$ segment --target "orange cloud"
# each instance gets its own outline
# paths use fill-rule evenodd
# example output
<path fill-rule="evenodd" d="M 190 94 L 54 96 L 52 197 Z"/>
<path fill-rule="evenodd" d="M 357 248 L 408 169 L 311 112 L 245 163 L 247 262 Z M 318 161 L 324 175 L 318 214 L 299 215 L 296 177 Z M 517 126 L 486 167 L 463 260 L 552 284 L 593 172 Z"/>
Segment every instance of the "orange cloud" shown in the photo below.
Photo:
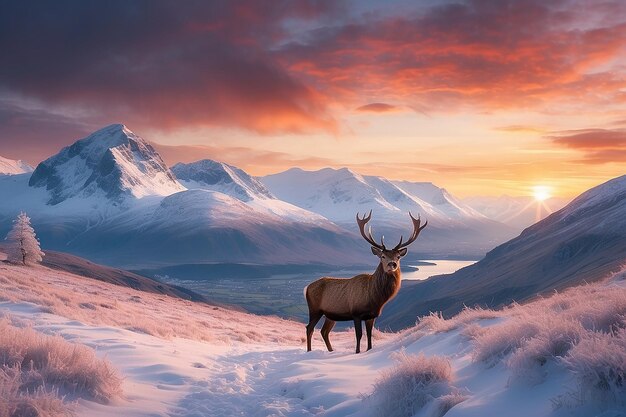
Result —
<path fill-rule="evenodd" d="M 626 47 L 626 13 L 617 14 L 616 10 L 626 11 L 616 2 L 596 6 L 585 3 L 585 8 L 575 1 L 549 2 L 530 0 L 511 2 L 489 2 L 470 0 L 465 2 L 437 6 L 412 15 L 386 17 L 320 29 L 304 42 L 290 44 L 281 51 L 281 59 L 294 75 L 316 80 L 315 85 L 331 99 L 354 101 L 373 95 L 389 98 L 406 106 L 421 105 L 433 110 L 454 111 L 461 106 L 481 106 L 489 109 L 514 108 L 539 108 L 549 103 L 575 100 L 583 105 L 604 103 L 613 105 L 617 102 L 626 72 L 619 64 Z"/>
<path fill-rule="evenodd" d="M 626 162 L 626 130 L 618 129 L 584 129 L 580 130 L 563 131 L 548 137 L 555 144 L 584 152 L 584 157 L 576 162 L 590 164 L 601 164 L 613 162 Z"/>
<path fill-rule="evenodd" d="M 391 112 L 399 110 L 400 109 L 396 106 L 385 103 L 381 103 L 375 102 L 377 103 L 370 103 L 359 107 L 355 110 L 362 112 L 382 113 Z"/>

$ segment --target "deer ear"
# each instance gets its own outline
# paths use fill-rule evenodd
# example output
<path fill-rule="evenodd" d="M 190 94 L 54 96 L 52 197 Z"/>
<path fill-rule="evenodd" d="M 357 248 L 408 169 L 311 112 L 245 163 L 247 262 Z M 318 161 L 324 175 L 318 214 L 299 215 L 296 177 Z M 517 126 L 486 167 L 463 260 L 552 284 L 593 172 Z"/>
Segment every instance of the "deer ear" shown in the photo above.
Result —
<path fill-rule="evenodd" d="M 381 257 L 382 255 L 382 250 L 377 248 L 373 246 L 371 248 L 372 253 L 378 257 Z"/>
<path fill-rule="evenodd" d="M 398 252 L 400 256 L 400 257 L 404 257 L 407 253 L 408 249 L 406 248 L 402 248 L 404 249 L 400 249 Z"/>

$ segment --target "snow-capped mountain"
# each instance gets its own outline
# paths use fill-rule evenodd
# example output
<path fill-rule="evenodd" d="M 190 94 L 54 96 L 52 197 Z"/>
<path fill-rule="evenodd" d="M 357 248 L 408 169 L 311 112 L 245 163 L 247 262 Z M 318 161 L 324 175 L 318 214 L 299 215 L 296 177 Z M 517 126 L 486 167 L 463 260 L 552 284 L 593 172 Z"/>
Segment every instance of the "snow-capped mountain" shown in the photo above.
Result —
<path fill-rule="evenodd" d="M 438 187 L 429 182 L 391 181 L 394 185 L 411 195 L 417 196 L 424 201 L 428 202 L 432 207 L 450 218 L 455 218 L 460 219 L 467 218 L 483 219 L 486 217 L 478 211 L 466 204 L 449 193 L 446 189 Z"/>
<path fill-rule="evenodd" d="M 162 199 L 153 207 L 140 206 L 122 213 L 110 221 L 95 225 L 88 232 L 76 236 L 70 246 L 73 250 L 82 251 L 87 248 L 96 261 L 138 269 L 157 266 L 226 262 L 230 263 L 281 264 L 315 264 L 348 265 L 367 262 L 371 256 L 360 243 L 360 239 L 324 219 L 320 221 L 299 221 L 269 212 L 225 194 L 214 191 L 196 189 L 173 194 Z M 106 241 L 106 251 L 96 250 Z"/>
<path fill-rule="evenodd" d="M 383 234 L 392 240 L 411 232 L 408 211 L 429 221 L 429 226 L 416 244 L 413 253 L 458 255 L 481 256 L 496 245 L 513 236 L 513 230 L 500 223 L 488 219 L 460 202 L 443 189 L 428 183 L 394 182 L 381 177 L 361 175 L 347 168 L 337 169 L 326 168 L 318 171 L 306 171 L 297 168 L 260 178 L 261 182 L 278 198 L 303 208 L 320 214 L 347 229 L 354 230 L 355 214 L 373 211 L 373 229 L 379 235 Z"/>
<path fill-rule="evenodd" d="M 316 213 L 301 208 L 276 198 L 260 181 L 239 168 L 220 162 L 205 159 L 200 161 L 187 164 L 179 163 L 173 166 L 172 170 L 183 185 L 190 190 L 197 189 L 219 192 L 243 202 L 250 208 L 271 216 L 279 216 L 286 220 L 308 223 L 329 224 L 329 220 Z"/>
<path fill-rule="evenodd" d="M 441 311 L 446 315 L 451 315 L 462 309 L 464 305 L 471 306 L 476 304 L 497 307 L 516 301 L 523 301 L 539 294 L 556 290 L 603 277 L 626 264 L 626 174 L 586 191 L 562 209 L 526 229 L 517 237 L 493 249 L 481 261 L 451 274 L 431 278 L 425 281 L 409 283 L 393 303 L 388 306 L 383 324 L 396 328 L 413 324 L 417 315 L 427 314 L 431 311 Z"/>
<path fill-rule="evenodd" d="M 337 169 L 326 168 L 318 171 L 305 171 L 299 168 L 293 168 L 285 172 L 266 176 L 261 178 L 261 182 L 277 197 L 298 206 L 320 214 L 338 223 L 354 223 L 355 212 L 372 209 L 378 218 L 387 220 L 396 219 L 399 215 L 406 216 L 406 208 L 411 208 L 414 212 L 438 219 L 440 216 L 429 204 L 408 194 L 385 179 L 376 177 L 365 177 L 347 168 Z"/>
<path fill-rule="evenodd" d="M 179 163 L 170 168 L 179 181 L 189 189 L 193 189 L 198 188 L 222 192 L 243 201 L 249 201 L 253 199 L 262 199 L 266 198 L 273 199 L 274 197 L 265 187 L 262 183 L 239 168 L 221 162 L 206 159 L 190 163 Z"/>
<path fill-rule="evenodd" d="M 193 263 L 222 262 L 271 264 L 312 263 L 346 265 L 364 262 L 368 254 L 355 234 L 340 228 L 325 218 L 275 198 L 256 180 L 238 168 L 210 161 L 177 166 L 177 170 L 191 189 L 187 189 L 164 164 L 159 154 L 144 140 L 122 125 L 112 125 L 98 131 L 62 150 L 39 165 L 33 174 L 0 176 L 0 194 L 12 197 L 0 200 L 0 235 L 6 233 L 17 213 L 24 210 L 29 214 L 44 248 L 67 251 L 109 265 L 138 268 Z"/>
<path fill-rule="evenodd" d="M 19 174 L 28 173 L 33 171 L 33 167 L 27 163 L 21 160 L 13 160 L 5 158 L 0 155 L 0 175 L 14 175 Z"/>
<path fill-rule="evenodd" d="M 45 187 L 50 193 L 49 204 L 54 205 L 72 197 L 81 196 L 103 195 L 112 200 L 121 201 L 127 196 L 140 198 L 151 195 L 165 196 L 185 189 L 176 179 L 159 155 L 150 144 L 121 124 L 114 124 L 101 129 L 63 149 L 57 154 L 40 163 L 31 176 L 29 185 L 33 187 Z"/>
<path fill-rule="evenodd" d="M 550 198 L 540 203 L 532 197 L 514 197 L 503 195 L 498 197 L 482 196 L 470 197 L 463 199 L 463 203 L 471 207 L 488 218 L 504 223 L 521 231 L 523 229 L 533 224 L 565 206 L 570 201 L 562 198 Z"/>

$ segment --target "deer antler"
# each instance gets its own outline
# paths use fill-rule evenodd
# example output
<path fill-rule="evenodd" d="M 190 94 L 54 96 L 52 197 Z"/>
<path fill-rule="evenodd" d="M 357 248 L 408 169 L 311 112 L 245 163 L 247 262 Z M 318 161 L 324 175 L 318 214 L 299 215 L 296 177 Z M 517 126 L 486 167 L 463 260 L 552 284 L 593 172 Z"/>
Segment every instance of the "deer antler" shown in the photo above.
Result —
<path fill-rule="evenodd" d="M 381 244 L 376 243 L 372 235 L 371 226 L 368 227 L 368 233 L 366 233 L 364 229 L 366 225 L 371 218 L 372 213 L 371 209 L 368 215 L 364 214 L 363 218 L 359 218 L 359 213 L 356 214 L 356 220 L 360 230 L 362 237 L 372 246 L 382 250 L 386 250 L 383 239 L 381 239 Z"/>
<path fill-rule="evenodd" d="M 427 225 L 428 221 L 425 222 L 423 226 L 420 227 L 421 220 L 419 214 L 416 220 L 409 211 L 409 215 L 412 221 L 414 230 L 411 236 L 407 242 L 403 243 L 403 239 L 402 235 L 399 244 L 392 250 L 398 250 L 406 247 L 415 241 L 420 233 Z"/>

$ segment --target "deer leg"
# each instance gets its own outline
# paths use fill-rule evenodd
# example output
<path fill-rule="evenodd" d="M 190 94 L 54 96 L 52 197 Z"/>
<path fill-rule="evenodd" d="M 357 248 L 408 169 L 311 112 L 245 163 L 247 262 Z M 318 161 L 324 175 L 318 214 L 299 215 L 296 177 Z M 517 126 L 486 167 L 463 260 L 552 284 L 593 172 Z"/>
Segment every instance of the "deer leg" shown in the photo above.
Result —
<path fill-rule="evenodd" d="M 336 322 L 327 318 L 326 318 L 321 330 L 321 333 L 327 348 L 329 352 L 332 352 L 333 350 L 332 346 L 329 339 L 329 335 L 334 326 L 335 326 Z"/>
<path fill-rule="evenodd" d="M 362 323 L 361 319 L 354 319 L 355 330 L 356 336 L 356 354 L 360 353 L 360 343 L 362 335 Z"/>
<path fill-rule="evenodd" d="M 306 327 L 307 341 L 307 352 L 311 351 L 311 345 L 312 335 L 314 331 L 316 325 L 320 319 L 321 319 L 322 315 L 321 313 L 311 313 L 310 311 L 309 316 L 309 322 Z"/>
<path fill-rule="evenodd" d="M 366 333 L 368 346 L 367 349 L 368 351 L 372 349 L 372 331 L 374 324 L 375 319 L 365 320 Z"/>

